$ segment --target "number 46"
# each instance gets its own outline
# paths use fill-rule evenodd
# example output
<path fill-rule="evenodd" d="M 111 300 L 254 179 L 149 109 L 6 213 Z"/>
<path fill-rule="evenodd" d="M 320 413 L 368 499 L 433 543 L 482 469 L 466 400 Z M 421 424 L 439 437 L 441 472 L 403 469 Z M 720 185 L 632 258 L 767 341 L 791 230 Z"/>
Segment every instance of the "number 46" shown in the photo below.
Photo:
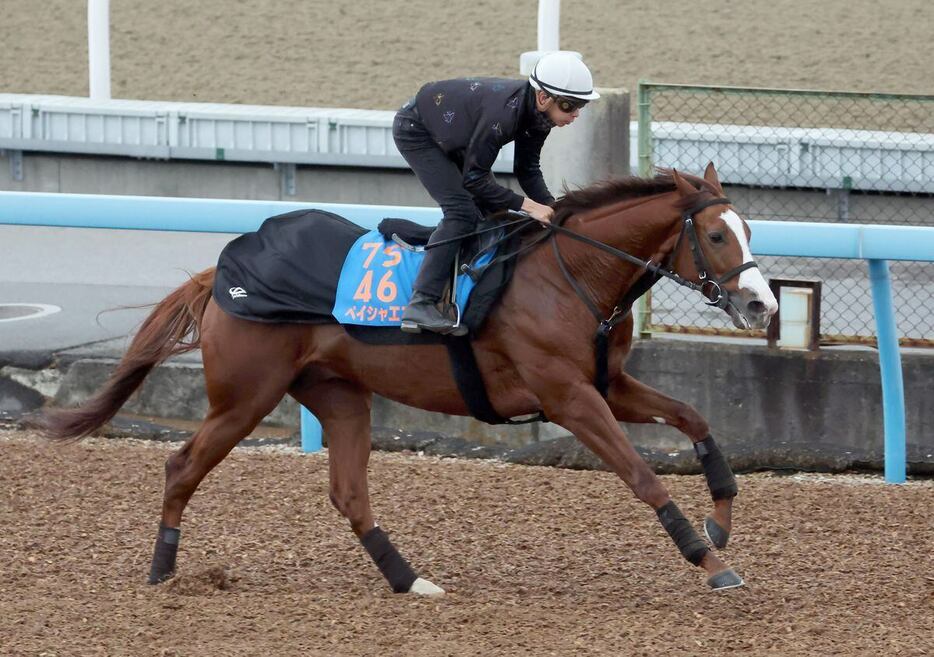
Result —
<path fill-rule="evenodd" d="M 377 297 L 381 302 L 390 303 L 396 299 L 398 292 L 396 284 L 391 280 L 392 270 L 385 272 L 378 282 L 376 293 Z M 372 299 L 373 274 L 373 270 L 368 270 L 365 274 L 353 296 L 354 300 L 358 300 L 367 303 Z"/>

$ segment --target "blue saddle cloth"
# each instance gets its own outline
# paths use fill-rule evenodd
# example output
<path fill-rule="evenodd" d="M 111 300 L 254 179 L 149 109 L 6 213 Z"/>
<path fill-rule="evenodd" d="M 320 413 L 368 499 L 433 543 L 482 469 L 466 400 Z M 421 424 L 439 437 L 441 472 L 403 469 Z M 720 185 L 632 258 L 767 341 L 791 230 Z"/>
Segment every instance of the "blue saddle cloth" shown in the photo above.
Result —
<path fill-rule="evenodd" d="M 312 324 L 341 323 L 358 339 L 379 339 L 381 344 L 425 343 L 440 337 L 434 334 L 410 334 L 397 330 L 379 330 L 400 325 L 402 311 L 409 301 L 414 280 L 424 254 L 404 249 L 376 231 L 368 231 L 338 215 L 309 208 L 271 217 L 256 231 L 244 234 L 229 243 L 219 257 L 213 290 L 214 301 L 227 313 L 250 321 L 308 323 Z M 510 279 L 513 261 L 500 262 L 488 267 L 482 266 L 494 259 L 496 253 L 485 253 L 471 264 L 479 274 L 477 283 L 466 275 L 458 276 L 457 299 L 465 324 L 472 333 L 478 330 Z M 431 230 L 404 220 L 386 219 L 384 234 L 401 233 L 408 243 L 425 243 Z M 506 244 L 499 247 L 504 252 L 511 247 Z"/>
<path fill-rule="evenodd" d="M 376 327 L 401 326 L 401 315 L 412 294 L 414 281 L 426 253 L 410 251 L 383 236 L 379 231 L 374 230 L 361 235 L 349 249 L 340 272 L 332 315 L 338 323 Z M 466 310 L 471 293 L 475 286 L 475 281 L 465 273 L 457 276 L 455 300 L 463 315 Z M 489 263 L 496 254 L 492 248 L 474 261 L 474 266 L 479 267 Z"/>

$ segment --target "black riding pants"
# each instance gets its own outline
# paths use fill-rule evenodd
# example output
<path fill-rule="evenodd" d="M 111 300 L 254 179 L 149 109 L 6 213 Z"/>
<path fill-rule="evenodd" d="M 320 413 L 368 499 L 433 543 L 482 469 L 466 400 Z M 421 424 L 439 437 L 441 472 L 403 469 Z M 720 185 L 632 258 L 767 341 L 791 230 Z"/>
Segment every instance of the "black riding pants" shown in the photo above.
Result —
<path fill-rule="evenodd" d="M 471 194 L 464 189 L 461 170 L 458 165 L 447 156 L 435 142 L 422 124 L 417 114 L 409 103 L 396 114 L 393 126 L 393 135 L 396 146 L 429 194 L 442 209 L 443 218 L 431 236 L 429 244 L 457 237 L 474 231 L 482 216 Z M 414 289 L 432 297 L 440 298 L 453 273 L 454 261 L 460 246 L 459 241 L 428 250 L 415 282 Z"/>

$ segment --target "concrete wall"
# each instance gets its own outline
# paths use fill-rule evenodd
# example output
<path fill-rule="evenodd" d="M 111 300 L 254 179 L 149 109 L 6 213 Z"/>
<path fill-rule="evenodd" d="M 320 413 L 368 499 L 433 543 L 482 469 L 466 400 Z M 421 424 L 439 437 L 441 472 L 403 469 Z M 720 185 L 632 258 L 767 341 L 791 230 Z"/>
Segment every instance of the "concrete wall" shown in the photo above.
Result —
<path fill-rule="evenodd" d="M 130 158 L 59 154 L 25 153 L 23 159 L 23 181 L 16 181 L 11 174 L 8 154 L 0 157 L 0 190 L 101 194 L 269 200 L 278 200 L 415 205 L 432 205 L 432 201 L 411 172 L 399 169 L 371 169 L 317 166 L 300 166 L 295 170 L 295 195 L 285 195 L 283 173 L 271 165 L 223 162 L 139 160 Z M 510 176 L 500 176 L 502 183 L 516 187 Z"/>
<path fill-rule="evenodd" d="M 630 98 L 627 90 L 602 88 L 596 90 L 601 94 L 601 98 L 589 104 L 571 125 L 558 129 L 553 129 L 542 151 L 542 168 L 548 187 L 557 197 L 565 187 L 573 188 L 614 177 L 630 174 Z"/>
<path fill-rule="evenodd" d="M 839 454 L 851 450 L 881 455 L 883 440 L 882 396 L 878 357 L 872 350 L 828 350 L 809 352 L 774 350 L 763 347 L 658 338 L 636 342 L 626 370 L 635 377 L 670 396 L 691 404 L 709 420 L 714 435 L 723 445 L 766 450 L 791 450 L 797 446 Z M 537 424 L 520 427 L 491 427 L 475 420 L 423 413 L 379 399 L 374 405 L 374 424 L 393 428 L 430 430 L 466 437 L 485 444 L 501 443 L 517 446 L 568 434 L 555 424 Z M 934 464 L 934 397 L 929 393 L 934 382 L 934 354 L 916 353 L 903 356 L 909 454 Z M 684 449 L 688 442 L 677 429 L 654 425 L 624 425 L 636 444 L 652 450 Z"/>
<path fill-rule="evenodd" d="M 835 189 L 823 190 L 770 189 L 724 185 L 724 191 L 743 214 L 751 219 L 776 220 L 793 219 L 803 221 L 888 224 L 934 225 L 934 204 L 930 196 L 856 193 Z"/>
<path fill-rule="evenodd" d="M 269 165 L 216 162 L 139 160 L 126 158 L 34 153 L 23 154 L 23 181 L 14 180 L 7 152 L 0 155 L 0 191 L 23 191 L 274 200 L 304 200 L 324 202 L 370 203 L 427 206 L 434 204 L 412 173 L 398 169 L 369 169 L 350 167 L 298 166 L 295 175 L 295 196 L 285 194 L 282 172 Z M 743 213 L 755 219 L 795 218 L 813 221 L 843 221 L 934 225 L 934 205 L 929 197 L 851 194 L 836 190 L 774 190 L 726 186 L 726 192 Z M 628 172 L 628 140 L 613 137 L 613 122 L 601 124 L 607 131 L 597 134 L 584 114 L 581 122 L 554 132 L 543 150 L 543 170 L 552 192 L 558 194 L 565 184 L 572 187 Z M 580 140 L 606 138 L 605 143 L 587 152 Z M 521 191 L 512 175 L 498 174 L 498 180 L 513 189 Z M 607 105 L 605 113 L 624 112 Z M 628 104 L 627 96 L 618 105 Z"/>
<path fill-rule="evenodd" d="M 849 349 L 806 352 L 771 350 L 762 346 L 663 339 L 638 341 L 626 369 L 640 380 L 677 399 L 690 403 L 709 420 L 713 436 L 733 455 L 742 455 L 745 469 L 765 466 L 818 467 L 844 467 L 862 463 L 880 464 L 883 452 L 883 422 L 878 357 L 874 351 Z M 0 369 L 0 409 L 20 413 L 41 403 L 41 394 L 55 399 L 56 406 L 71 406 L 82 402 L 107 379 L 114 365 L 113 359 L 93 359 L 59 363 L 60 369 L 32 372 L 7 366 Z M 519 447 L 566 436 L 566 430 L 554 424 L 534 424 L 515 427 L 485 425 L 473 419 L 428 413 L 376 398 L 373 405 L 372 425 L 409 432 L 426 431 L 461 437 L 480 444 Z M 160 366 L 147 379 L 140 392 L 124 408 L 130 413 L 201 421 L 207 409 L 200 363 L 189 361 Z M 909 462 L 934 471 L 934 398 L 930 393 L 934 378 L 934 354 L 916 352 L 903 355 Z M 639 450 L 659 454 L 690 449 L 689 441 L 674 428 L 654 425 L 624 425 Z M 297 428 L 299 414 L 296 404 L 288 398 L 268 419 L 270 423 Z"/>

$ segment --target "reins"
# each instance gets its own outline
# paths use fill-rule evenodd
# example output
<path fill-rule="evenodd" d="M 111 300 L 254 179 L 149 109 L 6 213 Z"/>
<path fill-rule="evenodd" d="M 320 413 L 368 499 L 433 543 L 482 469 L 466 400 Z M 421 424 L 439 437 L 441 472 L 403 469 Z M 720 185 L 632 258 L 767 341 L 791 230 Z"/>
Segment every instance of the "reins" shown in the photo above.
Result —
<path fill-rule="evenodd" d="M 633 303 L 662 277 L 702 294 L 708 299 L 707 305 L 725 309 L 730 305 L 729 296 L 723 293 L 722 285 L 747 270 L 758 266 L 754 261 L 746 262 L 717 277 L 711 275 L 709 264 L 700 245 L 696 230 L 694 215 L 705 208 L 715 205 L 726 205 L 732 202 L 726 198 L 714 198 L 699 203 L 681 213 L 682 228 L 674 247 L 663 263 L 657 264 L 571 230 L 559 224 L 542 222 L 521 211 L 507 210 L 506 215 L 516 218 L 513 227 L 474 256 L 472 263 L 483 253 L 494 248 L 534 223 L 548 229 L 514 252 L 498 256 L 482 267 L 475 268 L 470 264 L 463 264 L 460 270 L 476 279 L 484 269 L 492 264 L 518 256 L 550 238 L 561 273 L 599 324 L 594 338 L 596 367 L 594 385 L 604 398 L 608 393 L 608 337 L 613 328 L 627 317 Z M 623 295 L 615 305 L 609 317 L 604 317 L 597 304 L 582 287 L 569 270 L 555 238 L 558 233 L 603 251 L 644 270 L 643 274 Z M 686 236 L 700 283 L 688 280 L 673 271 L 671 267 Z M 502 223 L 453 238 L 425 245 L 429 249 L 504 228 L 510 223 Z"/>

